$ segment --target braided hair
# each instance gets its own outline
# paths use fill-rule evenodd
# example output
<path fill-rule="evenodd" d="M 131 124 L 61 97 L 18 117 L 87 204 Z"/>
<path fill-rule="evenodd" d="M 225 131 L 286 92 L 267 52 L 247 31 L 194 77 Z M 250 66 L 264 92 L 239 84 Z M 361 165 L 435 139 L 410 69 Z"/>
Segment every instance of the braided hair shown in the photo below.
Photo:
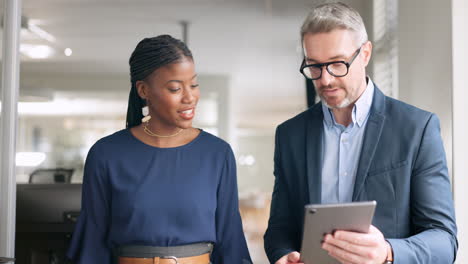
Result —
<path fill-rule="evenodd" d="M 185 58 L 193 59 L 192 53 L 188 48 L 185 43 L 168 35 L 160 35 L 160 36 L 149 38 L 145 38 L 138 43 L 129 60 L 131 83 L 131 88 L 129 96 L 126 123 L 126 127 L 130 128 L 141 124 L 141 119 L 143 118 L 142 109 L 146 104 L 145 100 L 139 96 L 136 86 L 136 81 L 143 80 L 158 68 L 171 64 L 179 62 Z"/>

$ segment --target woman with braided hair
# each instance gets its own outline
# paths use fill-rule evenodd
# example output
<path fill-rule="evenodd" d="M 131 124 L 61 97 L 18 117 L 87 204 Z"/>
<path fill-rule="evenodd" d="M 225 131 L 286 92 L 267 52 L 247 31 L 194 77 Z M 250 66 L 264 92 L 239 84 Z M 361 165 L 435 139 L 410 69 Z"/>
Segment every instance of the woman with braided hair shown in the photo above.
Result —
<path fill-rule="evenodd" d="M 129 97 L 126 128 L 100 140 L 90 149 L 85 165 L 83 187 L 82 208 L 67 256 L 76 263 L 163 264 L 236 264 L 251 263 L 242 228 L 238 207 L 236 168 L 234 156 L 229 144 L 207 132 L 191 127 L 200 93 L 192 54 L 184 43 L 165 34 L 156 37 L 143 39 L 134 50 L 130 59 L 131 90 Z"/>

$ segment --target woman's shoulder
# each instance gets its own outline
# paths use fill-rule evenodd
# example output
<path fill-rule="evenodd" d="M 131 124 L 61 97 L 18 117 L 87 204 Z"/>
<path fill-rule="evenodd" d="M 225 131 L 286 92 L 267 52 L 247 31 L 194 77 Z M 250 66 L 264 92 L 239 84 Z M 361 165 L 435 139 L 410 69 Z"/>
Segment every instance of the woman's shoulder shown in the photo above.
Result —
<path fill-rule="evenodd" d="M 127 129 L 122 129 L 122 130 L 115 132 L 112 134 L 104 137 L 100 139 L 91 147 L 90 152 L 113 152 L 117 150 L 115 149 L 121 149 L 130 143 L 131 143 L 131 139 L 129 135 L 129 130 Z"/>
<path fill-rule="evenodd" d="M 216 150 L 225 151 L 232 151 L 231 148 L 230 144 L 223 139 L 219 137 L 214 135 L 209 132 L 202 130 L 202 136 L 201 134 L 203 140 L 200 141 L 202 146 L 205 147 Z"/>

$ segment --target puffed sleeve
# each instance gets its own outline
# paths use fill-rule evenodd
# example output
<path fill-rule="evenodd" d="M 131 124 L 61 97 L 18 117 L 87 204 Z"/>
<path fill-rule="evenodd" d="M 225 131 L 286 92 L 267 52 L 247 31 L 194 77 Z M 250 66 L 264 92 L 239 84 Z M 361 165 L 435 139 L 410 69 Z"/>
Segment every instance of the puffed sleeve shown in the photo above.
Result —
<path fill-rule="evenodd" d="M 239 211 L 237 180 L 235 159 L 231 148 L 229 147 L 226 154 L 226 158 L 222 173 L 218 187 L 217 194 L 216 225 L 216 241 L 211 260 L 213 264 L 250 264 L 251 260 L 243 231 L 241 219 Z"/>
<path fill-rule="evenodd" d="M 100 152 L 98 147 L 94 145 L 88 154 L 85 164 L 82 191 L 82 201 L 81 210 L 72 238 L 70 246 L 67 253 L 67 257 L 77 264 L 102 263 L 112 263 L 112 251 L 107 239 L 109 226 L 110 196 L 110 186 L 103 156 Z"/>

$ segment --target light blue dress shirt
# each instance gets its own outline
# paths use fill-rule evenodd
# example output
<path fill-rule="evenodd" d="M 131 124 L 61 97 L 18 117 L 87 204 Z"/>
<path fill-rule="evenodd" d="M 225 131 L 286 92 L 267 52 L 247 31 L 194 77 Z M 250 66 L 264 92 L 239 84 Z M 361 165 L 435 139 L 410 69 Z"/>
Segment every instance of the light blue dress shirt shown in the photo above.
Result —
<path fill-rule="evenodd" d="M 336 203 L 351 202 L 355 183 L 357 169 L 362 147 L 362 143 L 372 101 L 374 92 L 374 84 L 368 77 L 368 83 L 366 89 L 354 105 L 352 112 L 352 122 L 346 127 L 340 124 L 336 123 L 333 113 L 329 108 L 322 104 L 324 119 L 323 123 L 324 131 L 322 141 L 322 191 L 321 195 L 322 203 Z"/>

